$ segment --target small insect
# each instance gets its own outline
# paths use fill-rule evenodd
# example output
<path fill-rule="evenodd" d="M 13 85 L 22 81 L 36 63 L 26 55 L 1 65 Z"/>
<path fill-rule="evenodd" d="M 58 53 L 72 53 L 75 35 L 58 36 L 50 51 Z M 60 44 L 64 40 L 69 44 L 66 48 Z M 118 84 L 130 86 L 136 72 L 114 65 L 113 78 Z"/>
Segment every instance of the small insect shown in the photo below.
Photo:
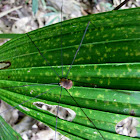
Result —
<path fill-rule="evenodd" d="M 61 86 L 66 89 L 70 89 L 71 88 L 73 84 L 71 80 L 64 78 L 63 77 L 60 81 L 59 85 L 60 83 L 60 87 Z"/>

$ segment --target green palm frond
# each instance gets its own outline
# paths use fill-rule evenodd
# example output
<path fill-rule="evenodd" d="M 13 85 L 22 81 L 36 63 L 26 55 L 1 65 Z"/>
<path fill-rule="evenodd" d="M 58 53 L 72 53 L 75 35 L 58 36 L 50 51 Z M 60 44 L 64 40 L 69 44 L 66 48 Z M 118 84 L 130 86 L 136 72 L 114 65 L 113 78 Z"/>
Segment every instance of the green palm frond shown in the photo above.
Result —
<path fill-rule="evenodd" d="M 7 140 L 5 139 L 10 140 L 22 140 L 21 136 L 14 130 L 13 131 L 13 127 L 12 129 L 11 126 L 5 122 L 5 121 L 0 115 L 0 140 Z"/>
<path fill-rule="evenodd" d="M 40 102 L 50 106 L 58 105 L 59 97 L 62 89 L 57 85 L 53 85 L 50 83 L 59 83 L 60 79 L 55 72 L 61 77 L 62 75 L 62 67 L 63 67 L 63 77 L 66 76 L 75 54 L 78 48 L 84 32 L 90 20 L 90 24 L 83 42 L 70 71 L 67 78 L 73 81 L 74 85 L 68 92 L 64 89 L 62 90 L 62 94 L 60 106 L 64 108 L 68 108 L 75 112 L 76 116 L 72 122 L 60 118 L 58 119 L 57 130 L 64 135 L 72 139 L 102 139 L 100 132 L 105 139 L 129 140 L 138 139 L 140 138 L 140 124 L 136 125 L 137 134 L 136 138 L 129 137 L 117 134 L 115 128 L 116 124 L 130 116 L 133 116 L 140 123 L 140 85 L 139 83 L 140 75 L 140 8 L 108 12 L 83 17 L 62 22 L 62 30 L 61 27 L 61 23 L 42 28 L 28 33 L 30 39 L 26 34 L 21 37 L 15 38 L 9 41 L 0 47 L 0 64 L 9 62 L 12 64 L 6 69 L 2 69 L 1 64 L 0 76 L 0 98 L 13 106 L 15 106 L 22 112 L 46 124 L 55 130 L 56 120 L 56 116 L 48 111 L 43 110 L 34 105 L 35 102 Z M 38 51 L 32 42 L 33 41 L 52 67 L 51 68 Z M 90 122 L 78 106 L 82 108 L 87 115 L 93 122 L 97 128 Z M 62 66 L 61 55 L 61 39 L 62 37 L 63 66 Z M 72 96 L 72 97 L 67 93 L 69 92 Z"/>

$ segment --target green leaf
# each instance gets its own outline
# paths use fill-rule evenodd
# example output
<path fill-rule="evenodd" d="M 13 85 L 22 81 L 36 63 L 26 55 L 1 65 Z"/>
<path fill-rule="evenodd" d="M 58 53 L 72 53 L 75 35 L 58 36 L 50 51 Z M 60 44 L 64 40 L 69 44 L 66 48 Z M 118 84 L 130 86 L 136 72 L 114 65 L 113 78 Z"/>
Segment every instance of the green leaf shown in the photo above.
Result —
<path fill-rule="evenodd" d="M 61 89 L 58 85 L 51 85 L 51 83 L 60 83 L 60 78 L 56 75 L 56 71 L 61 78 L 66 76 L 76 52 L 78 48 L 87 25 L 90 20 L 90 24 L 83 42 L 68 76 L 73 82 L 73 87 L 67 91 L 73 96 L 71 97 L 63 88 L 60 107 L 72 109 L 76 114 L 76 116 L 72 122 L 65 120 L 59 118 L 57 127 L 59 132 L 72 139 L 102 139 L 100 132 L 105 139 L 115 139 L 119 140 L 128 139 L 140 139 L 140 124 L 136 126 L 137 133 L 137 138 L 126 137 L 126 136 L 116 134 L 115 125 L 131 115 L 140 122 L 140 84 L 140 52 L 140 8 L 134 8 L 125 10 L 115 11 L 92 15 L 87 16 L 62 22 L 62 28 L 60 23 L 42 28 L 28 33 L 30 37 L 50 64 L 52 68 L 49 65 L 40 54 L 32 42 L 26 34 L 20 37 L 12 39 L 0 47 L 0 60 L 2 65 L 5 69 L 0 69 L 0 98 L 7 102 L 13 106 L 17 106 L 18 109 L 34 118 L 43 122 L 48 125 L 53 129 L 55 129 L 56 121 L 56 116 L 48 111 L 37 108 L 34 104 L 35 102 L 39 102 L 50 105 L 58 105 Z M 62 77 L 61 46 L 61 37 L 62 39 L 63 65 L 63 75 Z M 87 115 L 93 122 L 95 126 L 90 122 L 78 106 L 78 105 L 82 108 Z M 8 69 L 4 64 L 10 63 Z M 73 98 L 78 102 L 77 106 Z M 94 127 L 96 126 L 99 130 L 99 131 Z"/>
<path fill-rule="evenodd" d="M 13 38 L 22 36 L 24 34 L 14 34 L 8 33 L 10 34 L 0 34 L 0 38 Z"/>
<path fill-rule="evenodd" d="M 6 123 L 4 119 L 0 116 L 0 126 L 1 124 L 0 131 L 0 139 L 3 140 L 9 139 L 10 140 L 22 140 L 21 136 L 8 124 Z"/>

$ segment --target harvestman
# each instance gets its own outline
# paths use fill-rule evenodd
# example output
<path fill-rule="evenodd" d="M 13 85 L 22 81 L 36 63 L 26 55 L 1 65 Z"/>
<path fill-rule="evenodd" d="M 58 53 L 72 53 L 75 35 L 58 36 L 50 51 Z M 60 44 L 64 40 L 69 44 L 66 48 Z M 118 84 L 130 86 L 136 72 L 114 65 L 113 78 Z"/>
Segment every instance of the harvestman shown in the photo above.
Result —
<path fill-rule="evenodd" d="M 71 69 L 77 54 L 81 46 L 87 31 L 90 23 L 90 21 L 89 21 L 86 28 L 80 44 L 76 52 L 73 60 L 71 65 L 70 66 L 70 67 L 67 74 L 65 78 L 64 77 L 60 78 L 60 77 L 50 64 L 49 64 L 47 60 L 43 55 L 35 44 L 32 40 L 28 34 L 27 32 L 27 35 L 30 39 L 31 41 L 37 49 L 41 56 L 45 59 L 48 64 L 60 79 L 59 85 L 61 86 L 61 92 L 62 94 L 62 88 L 64 88 L 69 94 L 76 103 L 78 107 L 80 107 L 81 110 L 85 115 L 88 119 L 90 121 L 100 134 L 103 139 L 104 139 L 104 138 L 100 132 L 96 127 L 95 125 L 86 114 L 84 111 L 79 105 L 74 98 L 68 91 L 69 90 L 66 90 L 71 88 L 73 84 L 71 80 L 67 79 L 68 73 L 69 75 L 70 69 Z M 58 116 L 57 114 L 56 116 L 56 121 L 55 136 L 55 140 L 56 138 L 57 122 L 57 118 Z M 30 99 L 31 100 L 40 96 L 48 92 L 48 91 L 43 93 L 42 93 L 38 95 L 37 96 Z M 60 95 L 59 102 L 58 104 L 57 113 L 58 114 L 59 108 L 59 106 L 61 98 L 61 93 Z M 17 87 L 34 86 L 32 85 L 24 85 L 22 86 L 16 86 Z M 26 102 L 30 101 L 28 100 L 23 102 L 19 105 L 26 103 L 24 102 Z M 5 111 L 0 113 L 1 114 L 8 111 L 8 110 Z M 8 88 L 15 88 L 15 86 L 14 87 L 5 87 Z M 62 68 L 62 76 L 63 74 L 63 67 Z M 39 85 L 45 85 L 43 84 L 36 84 Z M 61 45 L 61 49 L 62 51 L 62 47 Z M 53 89 L 48 90 L 50 91 L 51 90 Z M 18 106 L 14 107 L 15 108 Z M 63 64 L 61 65 L 63 66 Z"/>
<path fill-rule="evenodd" d="M 50 64 L 49 64 L 47 60 L 40 51 L 39 49 L 32 40 L 28 34 L 27 32 L 27 35 L 30 39 L 31 41 L 37 49 L 40 54 L 46 61 L 51 68 L 56 74 L 60 79 L 59 85 L 61 86 L 61 91 L 58 105 L 56 119 L 55 135 L 55 140 L 56 138 L 57 122 L 58 113 L 59 109 L 59 106 L 61 98 L 62 88 L 64 88 L 75 102 L 77 105 L 85 115 L 90 122 L 92 123 L 95 128 L 99 133 L 103 140 L 104 139 L 105 139 L 100 132 L 93 122 L 94 121 L 91 121 L 89 117 L 88 117 L 84 111 L 79 105 L 72 95 L 69 93 L 67 89 L 70 89 L 71 88 L 73 84 L 71 80 L 69 79 L 67 79 L 68 73 L 69 75 L 70 69 L 71 69 L 77 54 L 81 46 L 86 33 L 89 25 L 90 23 L 90 21 L 89 21 L 84 33 L 83 37 L 79 46 L 77 50 L 71 65 L 70 66 L 70 67 L 66 76 L 67 77 L 63 77 L 63 65 L 62 50 L 62 42 L 61 43 L 61 51 L 62 67 L 62 78 L 60 78 L 60 77 Z M 30 99 L 31 100 L 40 96 L 44 94 L 53 89 L 55 88 L 53 88 L 49 90 L 38 95 L 37 96 Z M 15 86 L 18 87 L 33 86 L 35 85 L 24 85 L 22 86 Z M 25 104 L 23 103 L 30 101 L 28 100 L 26 101 L 25 101 L 18 105 L 18 106 L 22 104 Z M 9 109 L 7 110 L 0 113 L 1 114 L 7 112 Z M 61 8 L 61 17 L 62 15 L 62 6 Z M 13 87 L 5 87 L 8 88 L 15 88 Z M 11 65 L 4 67 L 6 68 L 10 66 Z M 44 84 L 37 84 L 40 85 L 46 85 Z M 62 26 L 62 21 L 61 23 L 61 28 Z M 61 29 L 61 34 L 62 32 L 62 27 Z M 117 7 L 114 9 L 117 10 Z M 17 106 L 14 107 L 15 109 Z M 61 37 L 61 42 L 62 40 L 62 39 Z M 11 108 L 10 109 L 14 108 L 13 107 Z M 120 8 L 119 5 L 118 7 Z M 9 63 L 8 61 L 7 64 Z"/>
<path fill-rule="evenodd" d="M 70 67 L 67 73 L 65 78 L 61 77 L 63 78 L 60 78 L 60 77 L 57 73 L 51 66 L 48 62 L 47 60 L 43 55 L 35 44 L 32 40 L 28 34 L 27 34 L 30 39 L 39 52 L 40 54 L 46 61 L 50 66 L 52 69 L 57 75 L 60 79 L 60 83 L 59 84 L 61 87 L 61 91 L 58 105 L 56 118 L 56 122 L 55 135 L 55 140 L 56 138 L 57 122 L 58 113 L 60 101 L 61 100 L 62 88 L 64 88 L 69 94 L 73 100 L 74 100 L 78 107 L 80 107 L 81 111 L 84 113 L 87 118 L 92 124 L 99 133 L 102 138 L 104 139 L 104 138 L 93 122 L 86 114 L 83 109 L 82 109 L 74 98 L 68 91 L 67 89 L 70 89 L 72 86 L 72 81 L 68 79 L 67 80 L 68 73 L 69 75 L 70 69 L 71 69 L 77 54 L 80 49 L 81 46 L 87 31 L 90 23 L 90 21 L 89 21 L 86 28 L 81 41 L 79 46 L 76 52 L 73 60 L 71 65 L 70 66 Z M 61 58 L 62 56 L 62 43 L 61 45 Z M 63 77 L 63 62 L 62 64 L 62 75 Z M 62 23 L 61 21 L 61 25 L 62 27 Z"/>

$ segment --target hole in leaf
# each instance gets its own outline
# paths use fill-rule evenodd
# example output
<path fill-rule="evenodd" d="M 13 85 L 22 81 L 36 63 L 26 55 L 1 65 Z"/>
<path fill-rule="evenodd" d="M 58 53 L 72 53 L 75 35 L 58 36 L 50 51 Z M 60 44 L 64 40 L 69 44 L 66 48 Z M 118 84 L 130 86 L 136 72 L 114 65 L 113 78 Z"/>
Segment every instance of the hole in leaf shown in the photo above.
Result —
<path fill-rule="evenodd" d="M 34 102 L 33 105 L 35 105 L 37 108 L 48 111 L 49 112 L 52 114 L 57 115 L 57 109 L 58 109 L 58 117 L 65 120 L 69 121 L 73 121 L 74 117 L 75 119 L 76 113 L 71 109 L 60 106 L 59 105 L 59 110 L 58 107 L 58 105 L 49 105 L 42 102 Z"/>
<path fill-rule="evenodd" d="M 5 69 L 11 66 L 11 63 L 9 61 L 5 62 L 7 61 L 3 62 L 0 62 L 0 70 L 3 69 Z"/>
<path fill-rule="evenodd" d="M 137 132 L 136 127 L 139 123 L 136 119 L 137 118 L 131 117 L 129 117 L 123 120 L 118 123 L 117 124 L 115 128 L 116 132 L 117 133 L 123 135 L 129 136 L 132 137 L 136 137 L 137 136 Z"/>

